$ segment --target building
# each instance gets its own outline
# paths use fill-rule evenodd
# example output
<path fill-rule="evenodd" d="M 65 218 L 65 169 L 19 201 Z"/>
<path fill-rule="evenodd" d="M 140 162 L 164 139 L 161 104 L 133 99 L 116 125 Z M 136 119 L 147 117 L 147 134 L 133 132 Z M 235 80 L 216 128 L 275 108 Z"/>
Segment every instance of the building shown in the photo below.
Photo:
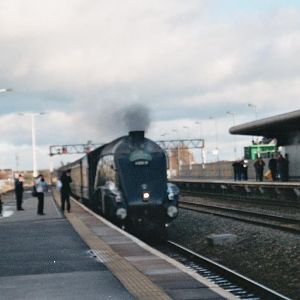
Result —
<path fill-rule="evenodd" d="M 300 178 L 300 110 L 278 115 L 243 124 L 236 126 L 230 128 L 229 132 L 232 134 L 244 135 L 257 136 L 261 136 L 265 138 L 272 139 L 276 139 L 278 148 L 283 155 L 288 154 L 289 162 L 289 174 L 292 179 Z"/>

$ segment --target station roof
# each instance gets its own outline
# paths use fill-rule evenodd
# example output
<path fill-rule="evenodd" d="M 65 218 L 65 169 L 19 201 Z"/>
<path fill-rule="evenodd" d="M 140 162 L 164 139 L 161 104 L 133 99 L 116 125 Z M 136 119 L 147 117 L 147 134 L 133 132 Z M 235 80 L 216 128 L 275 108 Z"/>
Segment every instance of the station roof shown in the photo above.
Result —
<path fill-rule="evenodd" d="M 257 136 L 261 136 L 269 138 L 276 138 L 278 145 L 283 145 L 296 144 L 300 143 L 300 109 L 295 111 L 270 117 L 247 123 L 242 124 L 237 126 L 231 127 L 229 131 L 231 134 L 248 135 Z"/>

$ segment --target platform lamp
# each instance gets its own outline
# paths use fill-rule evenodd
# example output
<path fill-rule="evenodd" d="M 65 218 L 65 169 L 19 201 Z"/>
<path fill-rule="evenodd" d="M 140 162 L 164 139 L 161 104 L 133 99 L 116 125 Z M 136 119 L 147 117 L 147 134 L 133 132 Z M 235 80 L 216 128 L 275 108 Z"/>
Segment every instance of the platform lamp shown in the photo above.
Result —
<path fill-rule="evenodd" d="M 214 153 L 216 156 L 216 161 L 220 160 L 219 159 L 219 155 L 218 142 L 218 135 L 217 122 L 215 118 L 211 116 L 210 115 L 209 119 L 214 121 L 215 133 L 215 149 Z"/>
<path fill-rule="evenodd" d="M 234 112 L 228 111 L 225 113 L 232 116 L 233 126 L 235 126 L 236 117 L 236 113 Z M 234 134 L 233 138 L 234 136 L 234 160 L 236 160 L 237 156 L 237 152 L 236 141 L 236 137 Z"/>
<path fill-rule="evenodd" d="M 205 169 L 205 153 L 204 144 L 203 142 L 203 146 L 200 150 L 201 157 L 202 163 L 202 168 Z M 195 124 L 199 126 L 199 136 L 200 140 L 202 138 L 204 141 L 202 131 L 202 122 L 200 121 L 196 121 Z"/>
<path fill-rule="evenodd" d="M 176 150 L 177 154 L 177 176 L 181 175 L 180 174 L 180 156 L 179 141 L 179 137 L 178 130 L 176 129 L 172 129 L 172 133 L 173 132 L 177 134 L 178 145 L 177 146 L 177 152 Z"/>
<path fill-rule="evenodd" d="M 30 116 L 31 120 L 31 124 L 32 142 L 32 148 L 33 166 L 33 177 L 37 177 L 37 169 L 36 152 L 36 140 L 35 123 L 35 116 L 47 114 L 44 112 L 39 112 L 37 113 L 20 113 L 17 115 L 24 116 Z"/>
<path fill-rule="evenodd" d="M 200 121 L 196 121 L 195 124 L 199 126 L 199 136 L 201 140 L 202 137 L 202 122 Z"/>
<path fill-rule="evenodd" d="M 12 88 L 0 88 L 0 93 L 12 92 Z M 14 175 L 12 170 L 12 176 L 14 179 Z M 1 210 L 0 208 L 0 212 L 1 214 Z"/>
<path fill-rule="evenodd" d="M 187 150 L 187 156 L 189 171 L 191 167 L 190 160 L 190 155 L 188 147 L 186 150 Z M 189 139 L 189 128 L 190 127 L 186 126 L 181 127 L 186 130 L 186 138 L 184 139 Z M 184 148 L 183 150 L 185 150 Z"/>
<path fill-rule="evenodd" d="M 215 149 L 213 151 L 213 155 L 217 156 L 216 157 L 216 163 L 218 170 L 218 177 L 220 178 L 221 171 L 220 166 L 219 155 L 218 140 L 218 136 L 217 119 L 216 121 L 215 117 L 210 116 L 209 119 L 214 121 L 215 133 Z"/>
<path fill-rule="evenodd" d="M 251 103 L 248 103 L 248 107 L 252 108 L 254 110 L 255 120 L 256 122 L 257 118 L 257 106 Z"/>

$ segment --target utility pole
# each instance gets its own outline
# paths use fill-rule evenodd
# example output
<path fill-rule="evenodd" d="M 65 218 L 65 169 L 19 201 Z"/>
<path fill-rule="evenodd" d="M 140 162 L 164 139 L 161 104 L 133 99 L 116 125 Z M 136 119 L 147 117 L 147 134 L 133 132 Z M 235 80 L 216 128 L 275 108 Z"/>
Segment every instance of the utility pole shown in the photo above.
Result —
<path fill-rule="evenodd" d="M 35 116 L 39 115 L 43 115 L 46 113 L 44 112 L 40 112 L 36 113 L 18 113 L 20 114 L 18 115 L 25 116 L 29 115 L 31 119 L 31 126 L 32 144 L 32 148 L 33 166 L 33 177 L 37 177 L 37 169 L 36 152 L 36 140 L 35 123 Z"/>
<path fill-rule="evenodd" d="M 19 156 L 17 153 L 15 157 L 16 161 L 16 170 L 18 174 L 19 171 Z"/>
<path fill-rule="evenodd" d="M 254 110 L 255 122 L 257 119 L 257 106 L 251 103 L 248 103 L 248 107 L 250 107 Z"/>
<path fill-rule="evenodd" d="M 238 159 L 237 158 L 237 154 L 236 139 L 236 135 L 233 136 L 234 140 L 234 160 Z M 228 111 L 226 112 L 227 114 L 232 116 L 233 124 L 234 127 L 235 125 L 235 118 L 236 114 L 237 113 Z"/>

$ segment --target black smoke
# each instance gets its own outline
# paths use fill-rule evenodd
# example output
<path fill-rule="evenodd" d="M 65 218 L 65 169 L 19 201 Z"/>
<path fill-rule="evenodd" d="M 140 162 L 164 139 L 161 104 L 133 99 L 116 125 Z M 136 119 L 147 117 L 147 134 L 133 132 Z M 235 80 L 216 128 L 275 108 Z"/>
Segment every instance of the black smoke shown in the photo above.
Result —
<path fill-rule="evenodd" d="M 151 120 L 150 115 L 150 109 L 144 105 L 140 104 L 134 104 L 123 108 L 123 117 L 122 119 L 127 130 L 128 131 L 145 131 L 149 128 Z"/>

